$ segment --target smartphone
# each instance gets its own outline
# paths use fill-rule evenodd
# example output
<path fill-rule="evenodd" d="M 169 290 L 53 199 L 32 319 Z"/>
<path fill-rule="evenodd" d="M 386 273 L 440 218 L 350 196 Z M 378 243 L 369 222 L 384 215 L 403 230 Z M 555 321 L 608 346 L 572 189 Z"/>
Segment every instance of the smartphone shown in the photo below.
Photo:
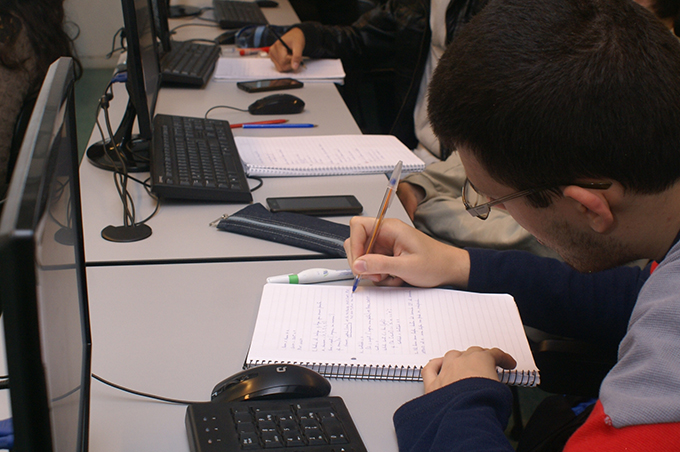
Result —
<path fill-rule="evenodd" d="M 355 215 L 362 212 L 363 208 L 354 195 L 339 195 L 337 196 L 315 196 L 283 197 L 267 198 L 266 201 L 271 212 L 293 212 L 316 216 Z"/>
<path fill-rule="evenodd" d="M 237 86 L 244 91 L 251 93 L 290 89 L 301 88 L 305 85 L 301 82 L 292 78 L 281 78 L 279 79 L 271 79 L 237 82 Z"/>

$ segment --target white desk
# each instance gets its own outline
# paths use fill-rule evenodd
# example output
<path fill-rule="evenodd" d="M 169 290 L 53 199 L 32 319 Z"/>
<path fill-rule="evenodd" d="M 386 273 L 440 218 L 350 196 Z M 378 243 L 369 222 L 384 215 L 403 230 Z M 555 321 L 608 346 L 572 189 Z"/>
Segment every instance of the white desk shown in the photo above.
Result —
<path fill-rule="evenodd" d="M 246 356 L 255 321 L 262 287 L 267 276 L 318 266 L 341 268 L 346 265 L 341 259 L 324 260 L 98 267 L 89 267 L 87 272 L 93 345 L 93 373 L 123 386 L 168 397 L 206 402 L 215 384 L 240 370 Z M 184 424 L 185 406 L 157 402 L 124 393 L 93 380 L 90 428 L 90 451 L 125 452 L 132 450 L 188 451 L 188 441 Z M 341 396 L 346 403 L 364 441 L 370 452 L 397 451 L 396 438 L 391 420 L 394 412 L 404 402 L 422 394 L 422 384 L 414 382 L 355 381 L 332 379 L 332 395 Z"/>
<path fill-rule="evenodd" d="M 122 225 L 122 205 L 114 186 L 112 173 L 96 168 L 84 157 L 80 167 L 85 255 L 88 265 L 102 265 L 114 263 L 171 261 L 176 262 L 245 260 L 255 258 L 277 258 L 285 256 L 323 256 L 316 252 L 223 232 L 208 227 L 209 223 L 226 213 L 231 214 L 243 208 L 244 204 L 208 204 L 163 200 L 159 213 L 147 223 L 153 230 L 151 237 L 135 243 L 113 243 L 101 238 L 101 230 L 108 225 Z M 289 116 L 295 121 L 315 123 L 319 126 L 311 129 L 266 130 L 258 129 L 234 129 L 234 135 L 275 136 L 309 134 L 357 134 L 361 133 L 334 85 L 330 83 L 308 83 L 301 89 L 295 90 L 295 94 L 306 102 L 305 112 Z M 253 193 L 255 202 L 265 203 L 265 197 L 278 196 L 341 194 L 354 194 L 364 206 L 364 215 L 373 216 L 377 213 L 386 185 L 386 178 L 382 175 L 312 178 L 265 178 L 263 187 Z M 189 116 L 203 116 L 211 106 L 224 104 L 244 108 L 263 95 L 243 92 L 232 83 L 210 81 L 204 89 L 161 88 L 155 112 Z M 147 217 L 153 210 L 155 202 L 139 184 L 130 183 L 129 187 L 136 209 L 137 221 Z M 123 84 L 116 84 L 110 113 L 112 125 L 118 124 L 127 102 L 127 93 Z M 280 116 L 253 116 L 247 113 L 224 109 L 211 112 L 210 117 L 235 122 L 275 118 Z M 410 223 L 407 215 L 400 203 L 393 203 L 388 215 Z M 101 140 L 99 131 L 95 126 L 90 139 L 90 145 Z M 350 217 L 337 217 L 333 221 L 348 223 Z M 149 173 L 140 173 L 139 178 L 146 179 Z"/>
<path fill-rule="evenodd" d="M 131 388 L 168 397 L 207 402 L 214 384 L 241 370 L 253 330 L 261 292 L 266 276 L 317 267 L 347 268 L 345 259 L 325 259 L 318 253 L 211 229 L 207 224 L 224 214 L 240 210 L 244 204 L 200 204 L 185 202 L 163 202 L 159 214 L 148 222 L 154 233 L 146 240 L 128 244 L 110 243 L 99 236 L 104 226 L 121 224 L 122 212 L 110 173 L 97 169 L 84 158 L 80 169 L 85 249 L 93 347 L 92 373 Z M 184 419 L 186 407 L 153 401 L 130 395 L 92 381 L 89 450 L 108 452 L 139 450 L 189 451 Z M 332 394 L 344 398 L 369 452 L 393 452 L 398 450 L 391 416 L 401 404 L 423 393 L 421 383 L 332 380 Z M 388 180 L 383 175 L 312 178 L 267 178 L 262 188 L 253 193 L 256 203 L 271 195 L 354 194 L 364 206 L 364 215 L 373 216 L 377 212 Z M 261 96 L 238 90 L 233 83 L 210 83 L 203 89 L 162 88 L 155 112 L 202 117 L 208 108 L 222 104 L 244 108 Z M 304 131 L 313 134 L 355 134 L 360 132 L 333 84 L 309 83 L 294 93 L 306 102 L 306 110 L 293 119 L 318 124 L 317 128 Z M 152 201 L 139 186 L 130 186 L 140 220 L 152 212 Z M 112 110 L 112 123 L 118 124 L 128 98 L 123 86 L 117 85 Z M 202 27 L 181 28 L 174 38 L 213 37 L 221 30 Z M 271 23 L 293 23 L 298 19 L 281 19 L 291 7 L 286 0 L 279 0 L 281 9 L 264 10 Z M 255 118 L 245 113 L 222 109 L 209 116 L 240 123 Z M 235 130 L 235 135 L 298 135 L 301 130 Z M 394 203 L 387 215 L 409 221 L 400 203 Z M 95 128 L 89 143 L 102 139 Z M 205 1 L 189 0 L 184 4 L 201 5 Z M 335 217 L 336 221 L 348 222 L 349 217 Z M 171 27 L 183 21 L 171 21 Z"/>

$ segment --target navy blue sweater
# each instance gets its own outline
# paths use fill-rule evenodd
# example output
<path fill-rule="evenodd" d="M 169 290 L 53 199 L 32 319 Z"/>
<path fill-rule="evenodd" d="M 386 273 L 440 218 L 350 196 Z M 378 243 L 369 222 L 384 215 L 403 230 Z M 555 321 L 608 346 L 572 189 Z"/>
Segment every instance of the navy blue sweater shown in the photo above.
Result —
<path fill-rule="evenodd" d="M 471 269 L 468 290 L 477 292 L 510 293 L 517 302 L 523 323 L 549 333 L 616 346 L 625 334 L 630 315 L 641 287 L 649 276 L 651 268 L 622 267 L 591 274 L 579 273 L 560 261 L 536 256 L 525 252 L 470 249 Z M 406 403 L 393 415 L 400 451 L 510 451 L 514 450 L 503 434 L 511 412 L 512 396 L 509 389 L 497 381 L 481 378 L 470 378 L 451 384 Z"/>

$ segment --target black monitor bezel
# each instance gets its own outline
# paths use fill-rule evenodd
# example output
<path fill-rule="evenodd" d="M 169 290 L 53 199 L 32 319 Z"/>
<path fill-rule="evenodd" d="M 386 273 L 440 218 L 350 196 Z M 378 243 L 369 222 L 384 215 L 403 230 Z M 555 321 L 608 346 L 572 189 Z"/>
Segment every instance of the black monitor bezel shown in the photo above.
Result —
<path fill-rule="evenodd" d="M 10 393 L 13 421 L 15 450 L 33 452 L 62 452 L 54 449 L 50 405 L 46 379 L 46 373 L 41 344 L 35 259 L 38 235 L 36 229 L 42 217 L 49 214 L 47 202 L 58 151 L 52 146 L 60 113 L 64 115 L 63 127 L 69 127 L 69 169 L 74 235 L 75 266 L 79 284 L 82 348 L 81 396 L 79 407 L 78 452 L 88 451 L 89 413 L 91 374 L 91 338 L 86 284 L 79 182 L 74 89 L 74 66 L 71 58 L 62 57 L 50 67 L 37 100 L 17 159 L 0 222 L 0 263 L 2 286 L 0 300 L 2 304 L 7 364 L 10 377 Z"/>
<path fill-rule="evenodd" d="M 150 142 L 153 135 L 152 123 L 161 82 L 160 64 L 159 60 L 155 28 L 150 0 L 121 0 L 126 34 L 127 52 L 126 66 L 127 76 L 126 87 L 136 112 L 140 138 Z M 142 52 L 140 35 L 145 32 L 150 34 L 151 39 L 152 51 Z M 140 19 L 138 11 L 145 11 L 149 20 L 145 24 Z M 147 73 L 150 68 L 152 73 Z"/>

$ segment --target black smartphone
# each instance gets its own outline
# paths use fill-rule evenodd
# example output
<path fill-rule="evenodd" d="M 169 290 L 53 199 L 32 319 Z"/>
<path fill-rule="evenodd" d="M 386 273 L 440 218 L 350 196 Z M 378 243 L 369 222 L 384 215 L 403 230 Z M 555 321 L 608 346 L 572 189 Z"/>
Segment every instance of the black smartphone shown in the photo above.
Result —
<path fill-rule="evenodd" d="M 337 196 L 315 196 L 283 197 L 267 198 L 266 200 L 271 212 L 293 212 L 316 216 L 351 215 L 355 215 L 362 212 L 363 208 L 354 195 L 339 195 Z"/>
<path fill-rule="evenodd" d="M 301 82 L 292 78 L 281 78 L 279 79 L 270 79 L 249 81 L 237 82 L 237 86 L 246 92 L 253 93 L 300 88 L 301 88 L 305 85 Z"/>

